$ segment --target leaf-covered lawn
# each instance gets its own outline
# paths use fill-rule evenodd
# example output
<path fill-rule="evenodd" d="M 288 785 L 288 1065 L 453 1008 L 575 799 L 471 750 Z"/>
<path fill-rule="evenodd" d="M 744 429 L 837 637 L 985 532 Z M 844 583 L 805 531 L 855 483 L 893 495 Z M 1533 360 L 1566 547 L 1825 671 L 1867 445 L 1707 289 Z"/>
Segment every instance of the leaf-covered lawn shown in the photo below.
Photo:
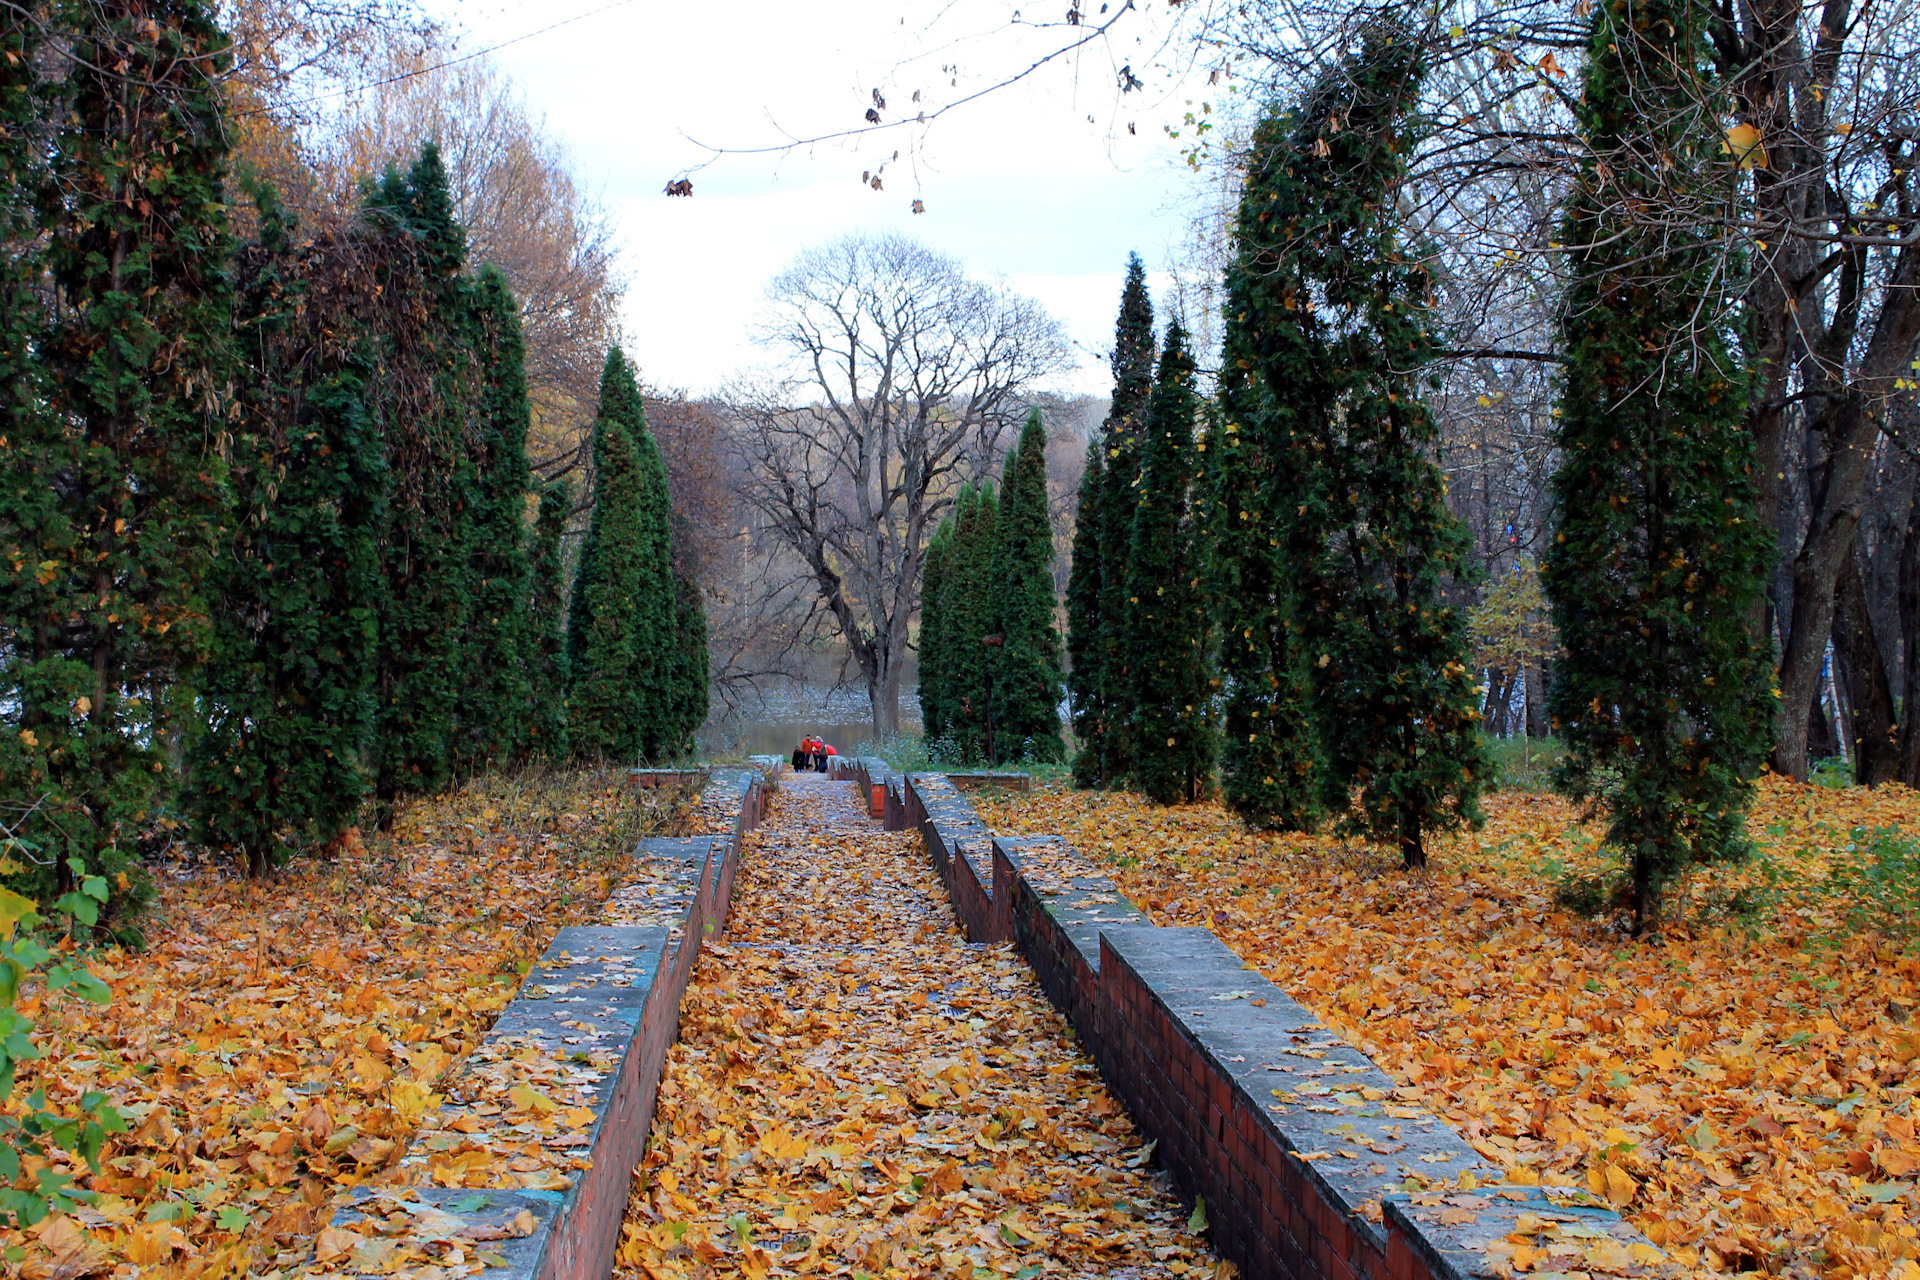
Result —
<path fill-rule="evenodd" d="M 1405 1082 L 1401 1100 L 1422 1102 L 1452 1121 L 1515 1182 L 1580 1185 L 1609 1200 L 1680 1262 L 1704 1270 L 1920 1279 L 1914 1095 L 1920 1088 L 1920 1029 L 1913 1024 L 1920 959 L 1874 925 L 1896 928 L 1912 905 L 1920 863 L 1899 839 L 1852 839 L 1855 828 L 1920 830 L 1920 794 L 1899 788 L 1838 790 L 1766 779 L 1751 823 L 1759 854 L 1746 868 L 1698 876 L 1657 940 L 1632 941 L 1611 921 L 1583 919 L 1553 906 L 1551 876 L 1594 865 L 1593 836 L 1557 798 L 1506 791 L 1490 799 L 1485 830 L 1436 842 L 1431 872 L 1410 875 L 1377 854 L 1324 838 L 1249 834 L 1216 804 L 1160 809 L 1132 795 L 1048 790 L 1027 795 L 975 797 L 983 818 L 1001 833 L 1061 833 L 1162 925 L 1204 925 Z"/>
<path fill-rule="evenodd" d="M 304 1258 L 341 1189 L 381 1178 L 461 1058 L 479 1041 L 557 928 L 597 913 L 624 864 L 620 857 L 676 793 L 631 794 L 613 776 L 558 775 L 481 782 L 458 794 L 407 806 L 390 838 L 349 839 L 332 860 L 303 862 L 264 884 L 237 879 L 222 865 L 182 861 L 159 869 L 161 890 L 145 953 L 110 952 L 92 966 L 113 986 L 113 1003 L 103 1009 L 60 998 L 27 998 L 45 1057 L 22 1072 L 17 1098 L 36 1087 L 69 1104 L 87 1089 L 105 1089 L 132 1118 L 133 1132 L 109 1140 L 100 1176 L 81 1180 L 100 1194 L 96 1204 L 30 1232 L 0 1232 L 0 1244 L 23 1248 L 29 1278 L 105 1274 L 203 1277 L 269 1275 Z"/>
<path fill-rule="evenodd" d="M 631 1202 L 617 1274 L 634 1278 L 785 1273 L 928 1277 L 1087 1275 L 1183 1275 L 1213 1266 L 1203 1244 L 1184 1230 L 1185 1212 L 1149 1179 L 1147 1151 L 1021 960 L 1006 950 L 966 946 L 915 833 L 883 833 L 859 814 L 847 784 L 788 779 L 768 823 L 748 839 L 724 944 L 702 952 L 660 1094 L 652 1142 Z"/>

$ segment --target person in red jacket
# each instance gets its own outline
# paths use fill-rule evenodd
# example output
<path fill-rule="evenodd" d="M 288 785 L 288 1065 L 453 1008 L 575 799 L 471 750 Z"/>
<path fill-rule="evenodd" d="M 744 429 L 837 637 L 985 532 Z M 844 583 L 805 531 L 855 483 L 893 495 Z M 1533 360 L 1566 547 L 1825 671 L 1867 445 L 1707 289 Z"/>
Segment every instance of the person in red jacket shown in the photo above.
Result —
<path fill-rule="evenodd" d="M 824 773 L 830 770 L 830 758 L 837 755 L 836 748 L 822 740 L 818 744 L 818 766 L 820 771 Z"/>

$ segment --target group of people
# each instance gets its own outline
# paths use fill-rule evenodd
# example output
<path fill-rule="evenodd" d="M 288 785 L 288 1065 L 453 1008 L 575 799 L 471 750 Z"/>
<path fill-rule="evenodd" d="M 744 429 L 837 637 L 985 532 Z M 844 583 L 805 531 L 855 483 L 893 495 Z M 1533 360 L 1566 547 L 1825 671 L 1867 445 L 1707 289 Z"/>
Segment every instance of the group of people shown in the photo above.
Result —
<path fill-rule="evenodd" d="M 792 755 L 792 767 L 797 771 L 812 770 L 824 773 L 828 771 L 829 758 L 837 755 L 836 749 L 817 736 L 805 737 Z"/>

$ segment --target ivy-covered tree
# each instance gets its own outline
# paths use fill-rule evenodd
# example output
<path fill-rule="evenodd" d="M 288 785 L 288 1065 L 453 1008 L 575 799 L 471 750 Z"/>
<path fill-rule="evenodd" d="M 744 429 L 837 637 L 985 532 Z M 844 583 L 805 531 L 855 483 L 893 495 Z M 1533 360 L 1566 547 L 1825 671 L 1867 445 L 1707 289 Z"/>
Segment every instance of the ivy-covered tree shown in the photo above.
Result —
<path fill-rule="evenodd" d="M 370 386 L 380 376 L 370 363 L 355 290 L 327 286 L 367 279 L 335 270 L 360 247 L 331 241 L 300 251 L 291 246 L 290 224 L 270 187 L 258 186 L 262 238 L 241 255 L 236 334 L 243 374 L 231 445 L 232 515 L 210 577 L 211 655 L 199 682 L 203 726 L 190 751 L 191 784 L 183 792 L 201 843 L 234 851 L 253 875 L 333 839 L 351 825 L 371 783 L 366 757 L 372 741 L 380 584 L 379 536 L 383 526 L 386 482 L 381 432 L 370 406 Z"/>
<path fill-rule="evenodd" d="M 230 375 L 231 300 L 225 190 L 228 144 L 219 101 L 228 43 L 204 5 L 192 1 L 102 2 L 68 7 L 72 36 L 63 53 L 62 111 L 29 129 L 29 147 L 51 144 L 52 184 L 28 187 L 47 217 L 43 259 L 11 258 L 6 343 L 18 361 L 23 323 L 49 376 L 10 384 L 0 536 L 12 576 L 32 579 L 9 596 L 6 626 L 4 790 L 40 862 L 15 881 L 26 894 L 44 900 L 94 874 L 115 887 L 117 904 L 144 899 L 149 891 L 133 842 L 173 764 L 179 726 L 164 710 L 201 661 L 209 635 L 203 592 L 225 507 L 219 439 Z M 47 325 L 23 313 L 20 270 L 42 267 L 58 299 Z M 23 154 L 16 134 L 8 164 L 30 180 L 42 153 Z M 33 93 L 10 77 L 4 109 L 17 114 Z M 17 190 L 5 198 L 21 218 Z"/>
<path fill-rule="evenodd" d="M 610 351 L 603 371 L 592 442 L 596 489 L 593 508 L 574 581 L 567 634 L 569 743 L 578 756 L 637 761 L 644 749 L 643 700 L 637 681 L 638 606 L 648 549 L 643 512 L 646 486 L 634 436 L 644 428 L 639 387 L 623 353 L 616 347 Z"/>
<path fill-rule="evenodd" d="M 478 393 L 464 233 L 454 218 L 443 159 L 437 146 L 429 142 L 405 176 L 391 169 L 369 193 L 362 215 L 393 265 L 381 288 L 399 317 L 381 327 L 377 352 L 383 383 L 381 405 L 389 483 L 386 526 L 382 537 L 383 593 L 377 697 L 376 792 L 386 821 L 394 798 L 441 791 L 456 777 L 456 718 L 472 674 L 463 661 L 473 606 L 472 526 L 476 489 L 467 433 Z"/>
<path fill-rule="evenodd" d="M 568 757 L 566 614 L 567 586 L 564 547 L 565 525 L 572 512 L 573 498 L 571 483 L 561 478 L 542 487 L 530 554 L 527 661 L 530 706 L 525 750 L 532 756 L 558 762 Z"/>
<path fill-rule="evenodd" d="M 1104 568 L 1097 514 L 1105 486 L 1104 448 L 1098 436 L 1089 441 L 1077 502 L 1066 603 L 1067 615 L 1068 687 L 1076 749 L 1072 760 L 1074 785 L 1083 788 L 1105 787 L 1110 779 L 1110 765 L 1105 747 L 1105 707 L 1100 671 L 1101 648 L 1105 639 L 1101 606 Z"/>
<path fill-rule="evenodd" d="M 1134 678 L 1132 739 L 1136 750 L 1132 774 L 1135 786 L 1160 804 L 1197 800 L 1210 788 L 1216 753 L 1212 703 L 1215 695 L 1210 622 L 1199 526 L 1192 499 L 1197 456 L 1194 431 L 1202 403 L 1183 327 L 1170 321 L 1140 444 L 1139 493 L 1129 559 L 1131 613 L 1128 646 L 1137 656 Z"/>
<path fill-rule="evenodd" d="M 1748 626 L 1770 547 L 1756 508 L 1752 440 L 1741 424 L 1749 391 L 1725 305 L 1723 259 L 1717 230 L 1642 215 L 1688 201 L 1713 209 L 1728 203 L 1735 170 L 1720 151 L 1720 97 L 1708 71 L 1710 10 L 1696 0 L 1607 0 L 1594 11 L 1578 112 L 1588 153 L 1569 201 L 1563 229 L 1571 281 L 1557 320 L 1566 363 L 1556 437 L 1560 458 L 1552 483 L 1557 528 L 1543 559 L 1542 578 L 1565 655 L 1557 663 L 1548 705 L 1567 750 L 1556 779 L 1572 796 L 1591 802 L 1607 819 L 1606 845 L 1626 862 L 1625 893 L 1639 931 L 1657 922 L 1662 891 L 1690 865 L 1741 859 L 1748 850 L 1743 813 L 1770 737 L 1771 681 Z"/>
<path fill-rule="evenodd" d="M 529 603 L 530 589 L 525 512 L 531 476 L 526 456 L 529 409 L 519 308 L 502 272 L 490 264 L 481 268 L 471 292 L 479 385 L 473 449 L 474 482 L 469 519 L 469 567 L 473 591 L 466 640 L 467 686 L 461 698 L 458 731 L 461 771 L 482 771 L 490 762 L 506 763 L 526 752 L 531 723 Z"/>
<path fill-rule="evenodd" d="M 1001 640 L 990 657 L 992 712 L 998 762 L 1025 759 L 1052 763 L 1064 758 L 1059 709 L 1062 687 L 1053 569 L 1053 538 L 1046 468 L 1047 439 L 1040 410 L 1031 409 L 1019 440 L 1005 463 L 992 579 L 994 627 Z"/>
<path fill-rule="evenodd" d="M 1141 259 L 1132 253 L 1123 289 L 1112 356 L 1114 388 L 1101 439 L 1105 455 L 1098 500 L 1091 513 L 1083 502 L 1077 520 L 1098 522 L 1094 540 L 1099 552 L 1097 628 L 1089 638 L 1092 660 L 1086 682 L 1097 685 L 1097 718 L 1089 724 L 1093 735 L 1082 737 L 1081 752 L 1094 751 L 1093 761 L 1075 767 L 1078 776 L 1097 777 L 1103 786 L 1118 783 L 1130 772 L 1134 752 L 1130 741 L 1136 657 L 1127 647 L 1130 579 L 1128 566 L 1137 493 L 1139 443 L 1152 386 L 1155 351 L 1153 312 Z"/>

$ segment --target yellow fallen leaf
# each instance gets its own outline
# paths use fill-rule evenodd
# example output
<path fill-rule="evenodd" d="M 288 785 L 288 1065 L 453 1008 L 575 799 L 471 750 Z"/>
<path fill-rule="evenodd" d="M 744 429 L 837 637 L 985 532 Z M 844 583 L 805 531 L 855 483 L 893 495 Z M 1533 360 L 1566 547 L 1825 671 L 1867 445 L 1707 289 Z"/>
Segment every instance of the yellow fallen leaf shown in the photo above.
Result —
<path fill-rule="evenodd" d="M 316 1262 L 329 1263 L 351 1255 L 356 1248 L 365 1241 L 366 1237 L 355 1232 L 341 1228 L 328 1228 L 320 1232 L 315 1242 Z"/>
<path fill-rule="evenodd" d="M 137 1226 L 130 1232 L 125 1245 L 127 1260 L 138 1266 L 155 1266 L 165 1262 L 171 1257 L 173 1250 L 171 1238 L 172 1223 L 163 1221 Z"/>
<path fill-rule="evenodd" d="M 416 1124 L 422 1116 L 438 1107 L 444 1099 L 441 1095 L 431 1092 L 427 1085 L 414 1081 L 401 1081 L 393 1086 L 390 1092 L 390 1101 L 396 1113 L 407 1124 Z"/>

